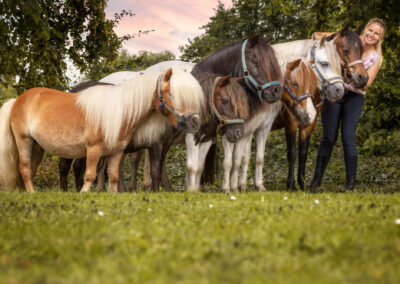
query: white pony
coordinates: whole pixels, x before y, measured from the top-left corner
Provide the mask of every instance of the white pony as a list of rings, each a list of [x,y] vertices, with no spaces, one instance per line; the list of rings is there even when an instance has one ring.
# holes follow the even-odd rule
[[[222,137],[222,143],[224,150],[224,160],[223,164],[224,176],[222,188],[225,192],[236,191],[240,188],[244,190],[247,188],[247,173],[250,157],[251,144],[253,133],[256,135],[255,171],[254,184],[257,190],[262,191],[266,190],[263,184],[263,172],[265,144],[273,123],[281,107],[281,101],[273,104],[264,104],[264,110],[244,123],[245,134],[243,138],[234,144],[227,141],[226,137]],[[324,93],[328,99],[333,100],[341,98],[344,94],[344,90],[343,83],[341,79],[340,58],[333,43],[327,42],[324,38],[319,41],[308,40],[304,40],[282,44],[273,45],[278,61],[282,66],[294,57],[307,57],[308,60],[314,59],[315,68],[318,69],[319,89]],[[315,119],[315,107],[309,107],[309,117]],[[239,177],[239,171],[241,167],[241,172]]]

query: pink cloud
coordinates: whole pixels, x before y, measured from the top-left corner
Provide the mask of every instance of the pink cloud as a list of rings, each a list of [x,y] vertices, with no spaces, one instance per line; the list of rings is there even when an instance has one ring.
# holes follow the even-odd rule
[[[122,9],[129,10],[136,14],[134,17],[123,19],[115,30],[119,36],[137,33],[140,29],[141,31],[154,29],[155,31],[124,43],[123,47],[134,54],[140,50],[145,50],[153,52],[157,52],[169,50],[178,56],[178,46],[183,45],[188,42],[188,38],[193,38],[199,35],[204,31],[199,28],[209,22],[209,18],[215,14],[214,8],[218,5],[218,0],[203,0],[199,1],[181,0],[166,0],[162,1],[158,0],[110,0],[106,9],[107,18],[113,18],[114,13],[121,11]],[[223,0],[225,7],[231,7],[231,0]]]

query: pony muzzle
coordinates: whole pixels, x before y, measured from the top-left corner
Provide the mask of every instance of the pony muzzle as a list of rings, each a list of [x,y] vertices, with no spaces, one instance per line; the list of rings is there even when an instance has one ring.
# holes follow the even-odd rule
[[[326,97],[330,102],[334,102],[343,98],[344,94],[344,87],[342,83],[340,82],[336,82],[338,83],[331,84],[327,86],[326,85],[325,93]]]
[[[262,93],[263,100],[267,102],[268,103],[274,103],[280,100],[282,96],[283,90],[282,86],[280,85],[272,85],[272,86],[265,88]]]
[[[362,89],[367,83],[369,79],[369,78],[368,74],[364,75],[357,71],[353,72],[351,72],[351,79],[354,84],[354,87],[358,89]]]
[[[195,133],[199,131],[200,130],[201,122],[199,113],[195,112],[191,112],[191,113],[184,114],[180,116],[177,127],[178,129],[180,128],[189,133]]]

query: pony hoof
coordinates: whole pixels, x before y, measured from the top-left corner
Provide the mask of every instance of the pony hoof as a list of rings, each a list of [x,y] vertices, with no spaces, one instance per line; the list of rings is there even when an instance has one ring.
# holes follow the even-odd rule
[[[223,188],[223,192],[229,194],[230,193],[230,189],[229,188],[225,188],[224,190]]]
[[[256,186],[256,189],[260,192],[265,192],[266,190],[264,186],[262,185],[258,185],[260,186]]]
[[[247,192],[247,185],[241,185],[240,187],[239,185],[240,192],[245,193],[243,192]]]

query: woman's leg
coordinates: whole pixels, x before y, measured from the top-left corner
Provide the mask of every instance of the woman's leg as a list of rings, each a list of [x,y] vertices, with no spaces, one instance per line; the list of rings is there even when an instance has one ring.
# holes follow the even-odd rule
[[[357,160],[358,160],[356,144],[355,139],[356,132],[359,120],[362,112],[364,101],[364,95],[359,93],[349,92],[345,97],[342,109],[342,123],[341,127],[342,141],[344,150],[344,154],[346,173],[346,190],[350,190],[354,189],[357,167]]]
[[[321,184],[323,175],[327,165],[331,156],[332,150],[337,138],[340,121],[341,113],[341,108],[342,100],[333,103],[326,101],[324,103],[323,108],[321,113],[321,117],[323,129],[322,137],[318,151],[316,165],[313,179],[309,187],[310,191],[315,191]]]

